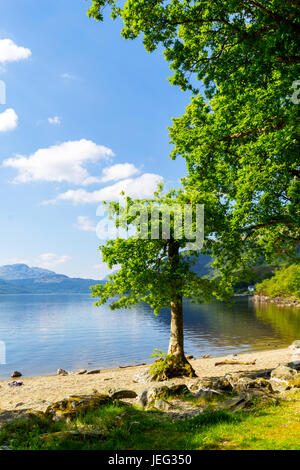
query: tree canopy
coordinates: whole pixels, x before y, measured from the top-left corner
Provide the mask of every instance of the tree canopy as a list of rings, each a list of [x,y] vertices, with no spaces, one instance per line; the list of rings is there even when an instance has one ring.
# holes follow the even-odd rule
[[[146,302],[158,314],[161,309],[170,307],[170,302],[176,291],[176,296],[188,298],[194,301],[209,301],[215,296],[224,296],[226,289],[226,284],[222,287],[213,279],[199,277],[192,269],[196,261],[198,249],[187,250],[191,237],[187,238],[183,224],[176,235],[175,224],[175,219],[178,215],[184,223],[183,209],[185,205],[191,206],[193,216],[191,234],[196,231],[195,207],[200,199],[197,194],[178,192],[173,191],[164,195],[158,190],[152,199],[142,200],[136,200],[126,197],[125,214],[118,202],[109,204],[110,214],[114,221],[116,226],[126,230],[133,225],[136,229],[136,233],[123,238],[119,236],[108,241],[99,247],[103,260],[115,273],[109,276],[108,282],[93,288],[93,295],[100,298],[96,304],[101,305],[112,299],[110,309],[128,308],[140,302]],[[213,215],[222,218],[222,214],[216,213],[213,201],[207,203],[212,217],[206,216],[203,237],[211,231],[210,223],[215,223]],[[156,211],[162,211],[169,207],[170,225],[169,234],[163,233],[164,219],[161,213]],[[147,219],[146,231],[140,224],[140,210],[146,211]],[[174,253],[175,264],[169,261]],[[156,229],[158,234],[153,237]]]
[[[234,269],[248,267],[266,259],[281,255],[293,256],[300,241],[300,208],[299,107],[292,98],[294,82],[300,78],[299,33],[300,29],[299,0],[288,0],[284,2],[277,0],[218,0],[214,1],[200,0],[129,0],[122,2],[115,0],[93,0],[89,15],[102,21],[105,6],[111,7],[113,18],[121,17],[123,21],[122,37],[133,40],[141,34],[146,49],[150,52],[161,46],[173,72],[170,83],[192,90],[194,96],[184,115],[176,119],[170,131],[171,141],[174,145],[173,158],[180,156],[187,160],[188,176],[183,180],[186,189],[196,190],[198,194],[215,200],[215,205],[223,215],[222,224],[216,225],[207,240],[206,249],[217,258],[216,263],[226,275]]]
[[[178,192],[173,191],[165,195],[158,191],[151,200],[133,200],[127,196],[125,210],[116,202],[110,204],[110,214],[115,221],[116,226],[126,230],[132,225],[136,227],[136,233],[124,238],[118,237],[100,246],[103,261],[107,263],[108,267],[117,271],[111,275],[106,283],[92,287],[92,296],[98,299],[95,305],[99,306],[109,302],[110,309],[129,308],[141,302],[147,303],[157,315],[161,309],[168,308],[171,312],[171,330],[168,356],[159,360],[155,370],[159,380],[180,375],[195,376],[193,369],[186,359],[184,351],[183,316],[183,297],[197,302],[210,301],[215,297],[223,298],[231,293],[230,287],[215,280],[199,276],[192,268],[196,260],[197,249],[186,250],[197,232],[204,231],[203,220],[197,217],[197,203],[199,198],[197,194]],[[210,223],[214,223],[215,218],[208,218],[205,230],[208,234]],[[213,202],[207,206],[213,209]],[[189,208],[190,218],[185,208]]]

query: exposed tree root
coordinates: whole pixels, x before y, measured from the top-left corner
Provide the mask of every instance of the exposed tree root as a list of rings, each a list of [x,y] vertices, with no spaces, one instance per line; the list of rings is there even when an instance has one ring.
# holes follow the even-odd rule
[[[155,362],[151,367],[151,374],[156,381],[163,381],[178,377],[188,377],[192,378],[197,376],[194,369],[184,356],[173,355],[169,355],[165,357],[167,358],[160,359]]]

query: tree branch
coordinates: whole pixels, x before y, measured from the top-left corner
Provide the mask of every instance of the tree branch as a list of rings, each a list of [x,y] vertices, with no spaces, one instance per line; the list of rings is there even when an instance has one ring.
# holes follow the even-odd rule
[[[252,0],[243,0],[244,3],[248,3],[261,11],[267,15],[275,22],[278,24],[282,23],[292,27],[295,31],[299,31],[300,30],[300,26],[296,23],[292,22],[288,20],[284,17],[275,13],[270,10],[269,10],[259,3],[256,2]]]
[[[245,136],[257,133],[262,133],[266,132],[270,130],[279,130],[283,128],[288,124],[286,123],[280,123],[276,125],[266,126],[262,127],[264,128],[255,129],[251,129],[234,134],[232,134],[221,139],[221,140],[225,141],[229,141],[240,138],[245,137]]]

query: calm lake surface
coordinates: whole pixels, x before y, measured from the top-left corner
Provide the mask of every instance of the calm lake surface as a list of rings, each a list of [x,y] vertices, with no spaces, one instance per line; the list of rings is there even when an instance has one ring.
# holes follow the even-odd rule
[[[26,376],[54,374],[59,367],[72,371],[81,368],[105,368],[123,365],[152,362],[151,355],[155,347],[167,351],[169,335],[169,311],[163,311],[157,318],[146,305],[139,305],[131,310],[111,311],[105,306],[93,307],[93,299],[86,295],[0,295],[0,341],[4,342],[6,347],[6,364],[0,364],[0,379],[9,378],[12,370],[19,370]],[[244,351],[268,349],[288,346],[294,339],[300,339],[300,310],[296,309],[271,305],[256,306],[247,298],[238,297],[232,307],[220,302],[209,304],[197,305],[186,302],[184,310],[185,342],[185,352],[198,357],[207,353],[215,356]]]

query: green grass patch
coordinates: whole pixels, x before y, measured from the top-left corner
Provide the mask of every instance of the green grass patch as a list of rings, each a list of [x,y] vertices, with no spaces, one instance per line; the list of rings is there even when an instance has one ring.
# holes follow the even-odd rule
[[[292,395],[291,401],[280,401],[278,405],[264,406],[258,404],[254,409],[234,413],[227,411],[213,409],[216,402],[208,407],[206,411],[194,417],[174,421],[171,417],[167,417],[158,411],[146,411],[119,403],[98,408],[83,415],[77,415],[76,419],[70,424],[63,422],[53,422],[48,418],[36,417],[26,422],[18,422],[6,425],[0,432],[0,446],[9,445],[12,449],[87,450],[190,450],[215,449],[265,449],[269,450],[282,449],[295,449],[300,450],[300,392]],[[82,432],[87,433],[83,438]]]

